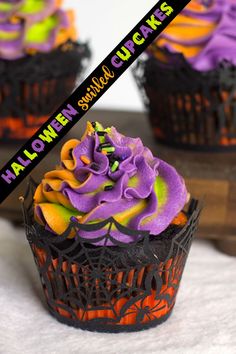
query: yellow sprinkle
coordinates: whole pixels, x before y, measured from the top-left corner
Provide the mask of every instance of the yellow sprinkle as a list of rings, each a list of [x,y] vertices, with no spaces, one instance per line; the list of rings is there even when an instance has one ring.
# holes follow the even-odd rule
[[[83,156],[80,156],[81,161],[85,164],[87,165],[91,163],[90,159],[86,156],[85,155],[81,155]]]
[[[94,133],[95,130],[94,129],[91,123],[92,122],[87,122],[87,129],[88,133],[92,133],[90,134]]]

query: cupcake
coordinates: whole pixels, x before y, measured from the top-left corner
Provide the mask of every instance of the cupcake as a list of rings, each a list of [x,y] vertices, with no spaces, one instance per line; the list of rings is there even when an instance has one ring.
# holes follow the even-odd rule
[[[1,141],[10,141],[25,140],[31,137],[56,109],[70,94],[75,86],[76,80],[84,65],[84,61],[89,55],[87,45],[78,44],[74,21],[74,15],[72,11],[65,11],[61,9],[61,0],[42,0],[38,1],[28,0],[21,0],[7,1],[0,1],[0,137]]]
[[[27,234],[39,272],[50,313],[61,322],[83,329],[106,332],[135,331],[155,326],[166,320],[172,312],[186,260],[198,220],[199,210],[197,201],[193,200],[186,206],[189,198],[184,181],[174,168],[165,162],[153,156],[150,150],[142,144],[140,138],[129,138],[121,134],[113,127],[105,129],[97,122],[92,124],[88,122],[86,131],[81,140],[70,140],[62,147],[60,165],[53,171],[46,173],[40,184],[36,188],[32,188],[32,199],[29,195],[24,202],[24,211]]]
[[[137,80],[146,97],[146,101],[149,111],[149,116],[154,135],[158,141],[166,143],[173,146],[205,150],[224,150],[235,149],[236,145],[235,103],[236,99],[236,34],[235,30],[236,12],[235,2],[231,0],[192,0],[150,47],[147,52],[147,60],[141,63],[141,69],[136,74]]]

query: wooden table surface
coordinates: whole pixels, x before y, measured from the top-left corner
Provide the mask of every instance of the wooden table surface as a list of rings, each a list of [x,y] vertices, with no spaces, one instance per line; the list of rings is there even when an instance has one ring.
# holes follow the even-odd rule
[[[40,180],[45,172],[53,169],[59,161],[59,152],[63,142],[71,138],[80,138],[86,126],[86,120],[95,121],[99,121],[105,126],[109,126],[114,125],[119,131],[128,136],[136,137],[140,136],[144,144],[152,150],[153,154],[165,160],[176,167],[185,179],[189,190],[193,196],[204,200],[204,208],[202,214],[200,228],[198,235],[203,238],[216,239],[220,242],[224,239],[236,241],[236,153],[204,153],[174,149],[161,145],[157,144],[153,137],[146,113],[92,110],[81,120],[53,150],[35,169],[32,174],[34,179]],[[17,222],[22,219],[21,215],[20,204],[18,200],[19,196],[24,194],[26,186],[26,179],[21,184],[8,198],[0,207],[0,216],[8,218]],[[20,145],[6,145],[0,145],[0,158],[2,167],[15,152],[19,149]]]

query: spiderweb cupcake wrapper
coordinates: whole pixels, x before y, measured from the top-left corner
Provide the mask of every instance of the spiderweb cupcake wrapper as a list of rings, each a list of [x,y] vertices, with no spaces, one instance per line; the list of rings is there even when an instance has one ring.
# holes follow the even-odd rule
[[[135,331],[154,326],[163,322],[168,318],[174,306],[181,278],[192,240],[198,221],[200,210],[197,201],[193,200],[190,204],[188,212],[188,222],[179,232],[175,233],[163,247],[154,241],[147,231],[136,231],[125,228],[111,218],[95,225],[86,225],[72,222],[67,230],[63,235],[55,237],[40,226],[32,223],[32,204],[27,200],[32,200],[28,190],[23,209],[27,236],[31,247],[39,273],[46,300],[50,313],[61,322],[79,328],[95,331],[108,332]],[[109,225],[108,231],[104,234],[104,239],[111,238],[109,231],[112,227],[116,227],[123,232],[134,237],[134,242],[130,244],[121,243],[113,239],[114,246],[96,246],[96,239],[85,239],[80,236],[82,230],[93,233],[94,229],[103,228],[104,224]],[[77,233],[74,238],[68,239],[72,229]]]
[[[82,74],[86,67],[90,56],[90,52],[87,44],[80,44],[72,42],[68,42],[50,53],[37,54],[21,59],[12,61],[0,60],[0,137],[1,141],[8,141],[11,139],[24,140],[31,137],[46,120],[58,106],[62,102],[70,95],[76,85],[77,76]]]
[[[169,54],[171,65],[161,63],[156,58],[150,57],[146,59],[140,60],[134,69],[134,75],[149,113],[150,122],[155,136],[158,141],[176,147],[199,150],[215,151],[224,150],[236,150],[236,67],[225,61],[215,70],[207,72],[200,72],[191,68],[181,55]]]

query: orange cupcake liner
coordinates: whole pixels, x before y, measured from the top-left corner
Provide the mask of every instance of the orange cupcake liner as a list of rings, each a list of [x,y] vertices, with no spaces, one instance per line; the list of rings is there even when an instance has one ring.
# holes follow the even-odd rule
[[[15,116],[0,117],[0,139],[15,140],[25,140],[31,138],[44,123],[48,120],[50,116],[57,107],[57,105],[67,97],[75,86],[75,77],[69,77],[63,82],[64,90],[63,94],[61,93],[55,103],[55,92],[57,92],[57,87],[60,83],[56,80],[45,80],[42,84],[34,83],[30,85],[24,84],[22,88],[23,97],[19,97],[18,104],[24,112],[24,117],[13,117]],[[40,113],[34,114],[27,113],[32,109],[28,106],[30,101],[32,106]],[[47,114],[40,114],[44,106],[51,107]],[[4,89],[5,94],[7,89],[5,87]],[[3,101],[5,96],[1,96]],[[1,97],[0,99],[0,105],[1,103]]]
[[[165,263],[161,263],[157,266],[151,265],[130,269],[129,272],[125,271],[119,271],[115,275],[109,267],[103,271],[103,280],[97,279],[93,290],[90,289],[89,274],[90,270],[88,266],[80,266],[75,263],[71,264],[65,261],[61,263],[61,268],[58,269],[59,264],[58,259],[52,259],[46,273],[50,284],[54,300],[54,309],[58,314],[66,319],[72,319],[84,322],[90,321],[96,319],[105,319],[107,323],[112,325],[115,321],[116,326],[131,326],[137,323],[144,324],[151,322],[166,316],[170,313],[174,305],[185,262],[184,254],[179,256],[171,258]],[[153,284],[148,295],[143,297],[142,295],[146,292],[145,287],[145,280],[148,274],[155,269],[163,281],[161,287],[157,289],[157,284]],[[45,264],[49,262],[47,258],[44,250],[34,247],[34,253],[40,268],[44,268]],[[92,291],[93,304],[82,307],[78,306],[76,300],[80,303],[87,298],[91,297]],[[65,293],[69,294],[74,290],[74,303],[68,295],[69,301],[63,301],[59,296]],[[109,303],[101,295],[104,291],[104,287],[111,296]],[[44,286],[45,295],[48,301],[50,299],[47,288]],[[81,283],[84,289],[83,293],[84,299],[81,296],[79,289]],[[122,289],[125,283],[126,294],[122,297]],[[129,288],[132,290],[129,294]],[[143,289],[140,294],[140,288]]]
[[[198,115],[208,111],[211,104],[210,100],[209,100],[200,94],[195,94],[194,99],[189,95],[184,95],[176,94],[174,98],[171,94],[169,97],[169,109],[174,112],[172,119],[176,114],[176,108],[178,112],[177,116],[181,114],[184,110],[187,116],[185,121],[182,122],[178,121],[171,123],[176,134],[183,132],[186,129],[186,134],[182,134],[181,137],[182,142],[186,144],[204,144],[204,138],[206,133],[209,140],[216,141],[219,146],[236,146],[236,127],[233,123],[234,117],[234,110],[232,105],[228,103],[229,92],[225,91],[221,93],[223,111],[226,122],[226,126],[216,130],[215,123],[215,119],[212,115],[212,120],[210,117],[206,118],[206,123],[203,131],[199,131],[198,123],[190,120],[191,114],[194,110]],[[154,135],[161,140],[165,140],[165,129],[157,126],[158,122],[155,115],[154,117],[154,112],[150,112],[151,118],[155,124],[153,128]],[[188,127],[186,128],[186,125],[191,126],[191,133],[188,133]],[[236,91],[235,93],[235,103],[236,101]]]

